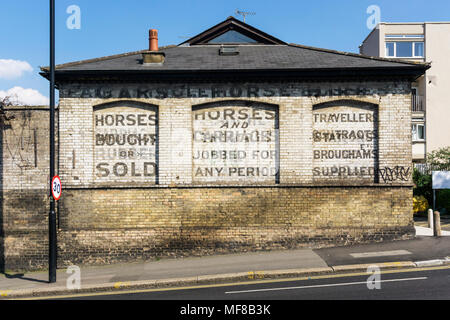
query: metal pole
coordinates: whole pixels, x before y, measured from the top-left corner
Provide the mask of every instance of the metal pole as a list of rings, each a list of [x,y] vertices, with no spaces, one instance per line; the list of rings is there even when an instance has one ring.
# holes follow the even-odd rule
[[[433,211],[437,210],[436,209],[436,193],[434,188],[433,190]]]
[[[49,183],[50,187],[50,201],[49,224],[49,283],[53,283],[56,282],[56,256],[57,252],[56,245],[56,225],[55,202],[53,198],[51,190],[52,186],[51,182],[55,174],[55,132],[55,119],[54,115],[55,111],[55,0],[50,0],[50,135],[50,179]]]

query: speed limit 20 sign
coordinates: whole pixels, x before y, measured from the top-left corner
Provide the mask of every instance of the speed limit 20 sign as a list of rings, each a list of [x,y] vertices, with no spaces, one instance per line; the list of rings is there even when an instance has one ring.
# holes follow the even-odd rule
[[[55,200],[57,201],[60,199],[62,190],[61,181],[59,176],[55,176],[52,180],[51,186],[52,190],[52,194]]]

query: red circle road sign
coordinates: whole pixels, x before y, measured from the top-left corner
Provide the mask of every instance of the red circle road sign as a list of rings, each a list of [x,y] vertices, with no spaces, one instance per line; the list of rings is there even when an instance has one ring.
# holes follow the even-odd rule
[[[60,199],[62,190],[61,181],[59,176],[55,176],[52,180],[51,186],[52,190],[52,194],[55,200],[57,201]]]

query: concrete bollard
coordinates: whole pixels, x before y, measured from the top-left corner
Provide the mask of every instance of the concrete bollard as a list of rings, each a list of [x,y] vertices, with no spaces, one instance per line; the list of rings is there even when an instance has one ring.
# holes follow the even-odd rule
[[[434,219],[433,214],[433,209],[429,209],[428,212],[428,228],[432,229],[433,231],[434,227],[433,220]]]
[[[441,235],[440,215],[439,211],[435,211],[434,214],[434,228],[433,235],[436,237],[440,237]]]

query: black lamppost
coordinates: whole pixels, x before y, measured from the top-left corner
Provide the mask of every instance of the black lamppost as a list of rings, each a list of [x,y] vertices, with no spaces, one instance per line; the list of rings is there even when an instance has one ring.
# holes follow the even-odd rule
[[[55,175],[55,115],[54,117],[55,109],[55,0],[50,0],[50,135],[50,179],[49,183],[50,199],[49,226],[49,283],[53,283],[56,282],[56,257],[57,253],[56,242],[56,224],[55,201],[52,195],[52,180]]]

